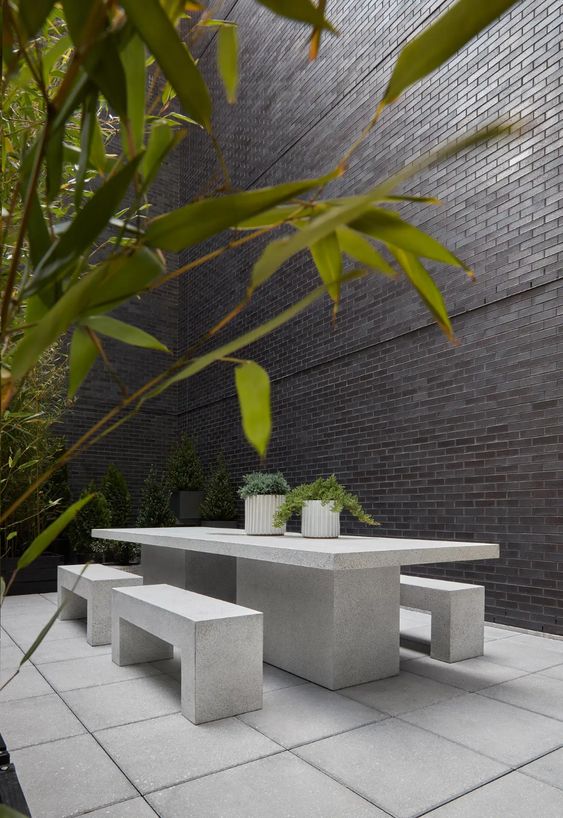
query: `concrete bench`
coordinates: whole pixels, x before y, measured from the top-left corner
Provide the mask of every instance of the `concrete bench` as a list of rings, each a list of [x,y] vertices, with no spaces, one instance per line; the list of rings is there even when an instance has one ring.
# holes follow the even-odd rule
[[[451,663],[474,657],[484,655],[484,587],[423,577],[401,576],[400,597],[401,605],[431,612],[431,656],[436,659]]]
[[[109,644],[111,640],[111,589],[118,586],[137,586],[142,584],[142,577],[104,565],[90,564],[84,571],[84,565],[58,566],[58,605],[66,604],[59,615],[60,620],[87,619],[87,642],[92,646]]]
[[[181,651],[181,708],[183,715],[196,724],[232,716],[262,708],[263,614],[237,605],[165,584],[131,588],[117,588],[112,593],[112,659],[118,666],[172,658],[174,645]]]

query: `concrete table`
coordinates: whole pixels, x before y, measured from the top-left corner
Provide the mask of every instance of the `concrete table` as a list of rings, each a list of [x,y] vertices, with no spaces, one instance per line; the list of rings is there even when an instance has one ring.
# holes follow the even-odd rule
[[[295,534],[280,536],[247,536],[243,530],[188,527],[147,529],[94,529],[91,536],[142,544],[144,584],[164,582],[222,598],[233,593],[234,587],[225,588],[219,573],[221,565],[230,560],[228,583],[236,576],[236,599],[239,604],[264,613],[264,661],[333,690],[394,675],[399,672],[400,568],[407,565],[498,558],[499,546],[491,543],[451,542],[395,538],[342,536],[336,539],[307,539]]]

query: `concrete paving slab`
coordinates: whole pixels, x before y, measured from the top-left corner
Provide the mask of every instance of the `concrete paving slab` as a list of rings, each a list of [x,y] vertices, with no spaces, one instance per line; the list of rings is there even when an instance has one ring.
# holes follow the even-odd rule
[[[520,768],[519,772],[523,773],[550,785],[563,790],[563,747],[536,760],[525,766]]]
[[[485,647],[485,658],[497,664],[508,666],[530,672],[538,671],[561,664],[561,651],[558,647],[553,648],[551,641],[540,637],[532,637],[533,641],[523,643],[520,637],[512,637],[488,642]]]
[[[88,734],[27,748],[13,753],[13,760],[17,769],[19,779],[34,818],[68,818],[110,804],[134,797],[137,793],[117,767],[92,737]],[[112,815],[124,818],[119,811]]]
[[[406,672],[402,672],[397,676],[349,688],[339,691],[341,695],[388,714],[397,715],[422,708],[450,698],[462,695],[461,689]]]
[[[563,814],[563,792],[538,781],[526,777],[518,772],[514,772],[462,797],[457,800],[427,814],[425,818],[498,818],[560,818]]]
[[[241,720],[259,731],[284,747],[288,748],[329,736],[371,722],[385,718],[384,714],[335,693],[309,683],[288,688],[273,691],[264,695],[263,709],[239,716]]]
[[[74,658],[88,657],[99,654],[111,654],[111,645],[106,645],[94,647],[90,646],[86,641],[85,637],[73,637],[71,638],[61,639],[49,641],[41,644],[34,653],[32,657],[32,662],[37,665],[49,662],[61,661]]]
[[[281,747],[235,718],[226,719],[195,726],[180,714],[175,714],[97,732],[96,737],[113,759],[140,791],[144,793],[163,788],[281,751]]]
[[[285,671],[281,669],[268,664],[264,664],[263,669],[263,689],[265,693],[275,690],[290,687],[297,685],[305,684],[306,680]]]
[[[402,718],[412,724],[422,727],[506,764],[516,766],[536,758],[540,754],[558,747],[563,743],[563,724],[541,715],[524,710],[474,694],[465,694],[461,697],[404,715]]]
[[[143,798],[139,797],[127,801],[123,801],[113,805],[82,814],[76,818],[159,818],[153,810]]]
[[[5,684],[7,685],[0,690],[0,702],[5,702],[19,699],[23,699],[53,693],[52,689],[39,672],[31,665],[26,664],[16,676],[13,678],[14,669],[0,671],[0,687]]]
[[[478,657],[450,664],[427,657],[421,657],[411,661],[405,662],[401,667],[406,671],[472,692],[525,675],[528,672],[506,666],[498,665],[482,657]]]
[[[164,674],[92,687],[61,692],[61,696],[86,726],[89,731],[93,731],[177,712],[180,710],[180,688],[177,682]]]
[[[84,727],[60,699],[57,694],[52,694],[10,701],[3,701],[0,705],[0,717],[1,733],[10,751],[25,747],[79,734],[86,732]]]
[[[159,675],[160,671],[150,663],[120,667],[113,663],[110,654],[93,655],[95,656],[41,664],[41,672],[55,689],[59,691],[65,691],[108,684],[116,682],[155,675]]]
[[[390,719],[298,748],[296,754],[397,818],[414,818],[446,801],[482,785],[507,771],[506,766],[433,734],[396,719]]]
[[[387,818],[386,814],[343,786],[289,753],[284,753],[231,769],[150,795],[149,800],[162,818],[184,818],[188,815],[210,818],[291,818]]]
[[[530,675],[486,689],[480,692],[481,695],[499,700],[563,721],[563,679],[553,678],[542,673]],[[561,729],[563,735],[563,723]]]

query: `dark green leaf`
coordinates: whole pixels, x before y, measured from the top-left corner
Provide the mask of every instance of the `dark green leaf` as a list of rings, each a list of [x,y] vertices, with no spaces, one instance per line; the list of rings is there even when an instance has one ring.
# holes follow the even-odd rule
[[[328,29],[334,31],[332,26],[311,0],[257,0],[257,2],[273,11],[280,16],[286,17],[293,20],[310,24],[318,28]]]
[[[326,179],[312,179],[265,188],[208,199],[186,205],[165,215],[157,217],[149,223],[145,236],[146,244],[166,250],[176,252],[202,241],[259,213],[270,209],[277,204],[293,198],[308,190],[318,186],[325,181]]]
[[[89,298],[82,315],[88,315],[98,311],[107,311],[115,307],[135,294],[143,290],[163,272],[163,266],[161,260],[154,252],[144,248],[139,248],[131,255],[127,256],[121,255],[105,264],[91,275],[96,275],[97,286],[91,290]]]
[[[19,7],[20,16],[25,27],[26,32],[29,38],[33,37],[43,25],[56,0],[20,0]]]
[[[342,272],[342,261],[339,243],[336,234],[333,232],[311,245],[310,250],[317,269],[322,280],[327,287],[327,290],[335,306],[336,312],[340,298],[340,283]]]
[[[83,104],[81,127],[81,136],[80,153],[76,177],[75,190],[75,207],[77,211],[80,209],[84,187],[85,176],[89,163],[92,140],[95,126],[97,122],[97,109],[98,97],[97,92],[93,91],[86,98]]]
[[[104,139],[101,127],[96,116],[90,146],[90,151],[89,160],[91,165],[101,174],[105,173],[107,165],[107,157],[105,151]]]
[[[236,25],[224,25],[219,28],[217,43],[217,58],[218,70],[224,86],[228,102],[232,104],[236,101],[239,80],[238,67],[238,34]]]
[[[211,101],[208,89],[190,53],[180,39],[173,25],[158,0],[145,0],[141,3],[136,0],[122,0],[122,4],[130,21],[157,61],[164,74],[175,90],[186,112],[200,124],[209,130],[211,125]]]
[[[164,158],[171,149],[177,145],[184,135],[181,131],[175,131],[169,124],[162,120],[158,120],[152,125],[145,154],[139,168],[143,180],[142,191],[146,191],[154,179]]]
[[[393,268],[370,242],[359,233],[347,227],[343,226],[336,230],[341,250],[349,256],[361,264],[376,269],[390,277],[396,277],[396,272]]]
[[[458,0],[432,24],[402,49],[385,92],[381,105],[388,105],[400,96],[405,89],[430,73],[444,63],[467,43],[518,1],[516,0]]]
[[[69,362],[69,377],[68,396],[71,398],[75,395],[94,363],[99,353],[97,347],[89,333],[81,327],[77,327],[74,331],[70,345]]]
[[[262,458],[266,455],[272,427],[270,396],[271,390],[269,377],[266,371],[259,365],[249,360],[235,368],[235,380],[241,415],[243,431],[248,441]]]
[[[98,333],[115,339],[127,344],[144,348],[167,352],[169,352],[168,348],[152,335],[145,331],[109,316],[101,315],[87,317],[81,323]]]
[[[129,155],[133,155],[142,149],[144,141],[145,97],[145,45],[139,36],[133,34],[122,50],[121,57],[125,72],[127,93],[127,123],[126,127],[130,133],[131,146],[129,140],[125,134],[124,144],[127,150],[133,149]]]
[[[42,554],[43,552],[56,538],[72,520],[84,505],[90,501],[94,495],[90,494],[80,499],[74,503],[67,509],[52,523],[37,536],[21,556],[18,561],[16,569],[20,570],[26,567]]]
[[[422,300],[428,308],[441,328],[450,340],[454,340],[453,330],[441,292],[430,275],[417,257],[412,254],[395,248],[393,253]]]
[[[37,266],[32,280],[26,292],[27,295],[35,292],[66,269],[70,263],[86,251],[106,226],[126,193],[141,158],[140,154],[132,160],[99,188],[78,213],[70,225]]]
[[[377,208],[372,208],[350,224],[353,229],[366,234],[387,244],[391,244],[414,254],[458,267],[467,268],[457,257],[435,239],[414,226],[404,221],[397,215],[389,211]]]

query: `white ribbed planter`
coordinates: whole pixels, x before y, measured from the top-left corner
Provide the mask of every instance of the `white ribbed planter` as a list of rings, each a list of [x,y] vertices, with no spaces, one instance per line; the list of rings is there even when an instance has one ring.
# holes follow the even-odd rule
[[[335,538],[339,537],[340,531],[340,512],[334,512],[332,509],[332,503],[322,504],[321,500],[309,500],[304,503],[302,511],[302,521],[301,532],[304,537],[319,538]]]
[[[285,525],[280,528],[274,527],[272,521],[274,515],[282,504],[286,495],[253,495],[245,499],[245,533],[251,535],[277,535],[284,534],[286,529]]]

